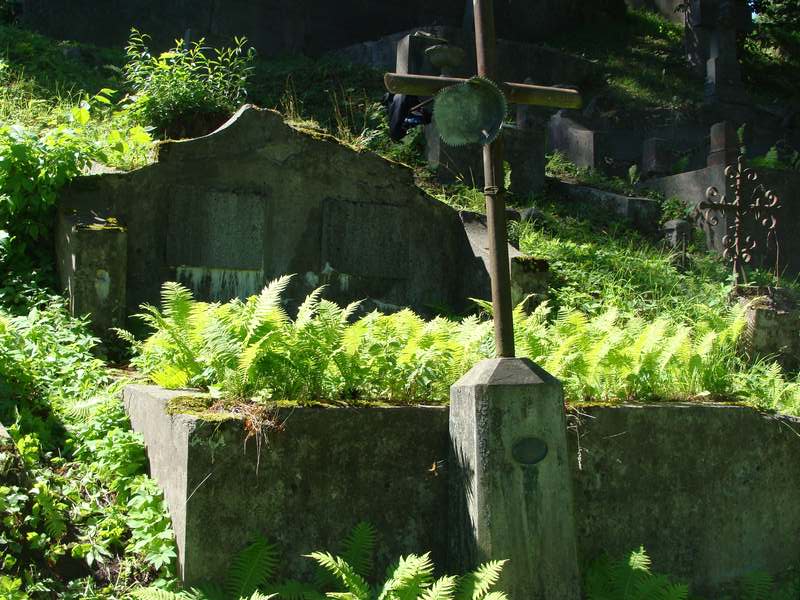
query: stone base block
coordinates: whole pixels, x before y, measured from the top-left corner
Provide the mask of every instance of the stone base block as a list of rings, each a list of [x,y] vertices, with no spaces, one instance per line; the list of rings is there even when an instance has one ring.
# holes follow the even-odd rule
[[[482,361],[453,386],[451,391],[450,432],[453,449],[450,499],[451,511],[451,563],[458,569],[473,568],[484,561],[509,559],[499,586],[513,598],[579,600],[581,586],[578,570],[572,485],[569,469],[562,388],[559,382],[527,359],[506,358]]]
[[[127,292],[127,230],[112,219],[86,218],[74,215],[60,215],[58,226],[57,255],[61,283],[68,296],[70,312],[75,316],[89,315],[92,328],[101,337],[106,336],[112,327],[125,327]]]

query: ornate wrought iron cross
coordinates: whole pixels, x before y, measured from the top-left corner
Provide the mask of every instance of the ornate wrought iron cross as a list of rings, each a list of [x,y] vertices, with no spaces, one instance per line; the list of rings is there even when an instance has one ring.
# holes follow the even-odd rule
[[[740,154],[736,165],[729,165],[725,170],[726,188],[730,187],[734,197],[729,202],[727,193],[722,195],[716,187],[709,187],[706,193],[706,200],[700,203],[698,207],[707,223],[713,227],[719,224],[720,214],[733,216],[733,222],[727,222],[727,234],[722,238],[723,256],[733,264],[734,287],[747,282],[744,265],[752,261],[754,251],[759,245],[745,230],[748,220],[766,229],[767,242],[772,241],[776,244],[776,264],[775,268],[776,280],[779,276],[779,248],[777,244],[778,212],[781,208],[778,196],[760,183],[757,172],[745,166],[745,159]]]
[[[509,260],[508,256],[504,192],[504,174],[502,136],[483,148],[483,158],[486,207],[490,244],[490,269],[497,357],[511,357],[515,355],[512,315]],[[509,102],[558,108],[580,108],[582,101],[578,92],[570,89],[547,87],[515,83],[502,83],[497,81],[496,41],[493,0],[473,0],[478,75],[493,81],[501,88]],[[385,85],[390,92],[418,96],[432,96],[446,87],[464,83],[467,79],[388,73],[385,77]]]

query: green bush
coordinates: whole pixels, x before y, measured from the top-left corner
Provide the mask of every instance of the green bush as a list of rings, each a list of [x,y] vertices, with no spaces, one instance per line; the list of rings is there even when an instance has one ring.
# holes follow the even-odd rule
[[[25,468],[21,480],[0,482],[0,597],[17,600],[38,599],[118,598],[130,583],[171,575],[175,553],[172,531],[160,491],[144,474],[145,456],[141,437],[132,432],[118,396],[120,383],[112,381],[104,364],[91,354],[96,342],[87,332],[84,324],[69,317],[61,304],[52,304],[31,310],[26,316],[14,317],[0,310],[0,420],[9,430]]]
[[[140,124],[152,126],[161,131],[175,129],[183,121],[205,115],[211,117],[228,116],[238,108],[246,96],[246,85],[252,71],[256,52],[251,48],[245,50],[245,38],[236,38],[233,48],[213,49],[204,47],[204,39],[189,45],[179,39],[172,50],[153,57],[147,45],[148,36],[133,29],[126,49],[128,61],[124,68],[125,78],[133,93],[129,108],[131,114]]]
[[[41,246],[40,242],[49,240],[58,192],[66,183],[83,172],[92,161],[122,165],[141,161],[150,148],[150,137],[140,126],[129,127],[124,117],[113,118],[110,98],[114,90],[105,89],[96,95],[71,108],[61,124],[41,130],[17,124],[0,126],[0,229],[13,238],[18,253],[34,246]]]

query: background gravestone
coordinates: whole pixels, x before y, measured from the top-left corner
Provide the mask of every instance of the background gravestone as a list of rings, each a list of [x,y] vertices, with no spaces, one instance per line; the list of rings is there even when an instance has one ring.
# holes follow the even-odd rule
[[[162,144],[157,163],[129,173],[118,173],[78,178],[63,192],[59,207],[59,257],[66,288],[70,286],[68,224],[80,213],[115,219],[127,230],[127,261],[121,258],[127,286],[126,314],[135,313],[142,302],[157,303],[163,282],[177,279],[192,289],[199,299],[219,301],[256,294],[266,282],[285,274],[297,274],[286,296],[295,304],[320,285],[326,285],[325,296],[342,304],[366,298],[385,311],[409,306],[424,315],[465,312],[473,306],[469,298],[489,298],[489,276],[479,251],[474,250],[456,210],[431,198],[414,185],[412,170],[368,152],[358,153],[319,132],[308,133],[290,128],[277,112],[245,106],[218,132],[203,138]]]

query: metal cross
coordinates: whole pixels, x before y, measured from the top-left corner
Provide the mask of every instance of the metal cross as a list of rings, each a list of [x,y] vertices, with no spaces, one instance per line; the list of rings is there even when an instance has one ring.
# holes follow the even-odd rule
[[[736,165],[729,165],[725,170],[726,186],[730,185],[733,192],[733,201],[727,201],[727,194],[721,195],[717,187],[709,187],[706,193],[706,201],[701,202],[698,206],[705,221],[713,227],[719,224],[719,215],[733,214],[733,223],[726,223],[728,232],[722,239],[723,257],[733,262],[734,287],[738,287],[742,281],[747,282],[743,264],[752,262],[752,254],[758,245],[755,239],[745,233],[748,218],[766,229],[767,241],[771,240],[776,243],[776,279],[779,275],[779,252],[777,245],[778,212],[781,208],[778,196],[758,182],[758,174],[752,169],[745,166],[744,157],[740,155]],[[745,199],[749,190],[749,200]]]
[[[496,349],[497,357],[513,357],[515,353],[512,314],[510,275],[507,240],[504,192],[504,173],[502,136],[490,144],[483,147],[484,189],[490,245],[490,268]],[[473,0],[478,75],[497,83],[511,103],[544,106],[558,108],[580,108],[582,101],[576,90],[515,83],[502,83],[497,81],[496,43],[493,0]],[[431,96],[449,86],[464,83],[467,79],[388,73],[385,77],[385,85],[390,92],[418,96]]]

